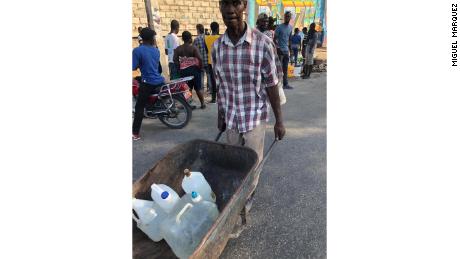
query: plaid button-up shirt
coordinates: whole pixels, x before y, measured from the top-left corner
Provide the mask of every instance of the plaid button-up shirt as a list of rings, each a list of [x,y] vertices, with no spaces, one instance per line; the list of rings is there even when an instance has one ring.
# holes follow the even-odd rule
[[[249,28],[246,24],[247,30],[235,46],[226,33],[213,44],[212,59],[214,72],[216,76],[216,81],[218,89],[217,95],[218,109],[225,114],[225,120],[228,129],[236,129],[241,133],[247,132],[259,125],[261,121],[268,121],[268,111],[270,106],[265,88],[277,86],[279,79],[279,73],[277,67],[281,68],[280,63],[275,53],[275,49],[272,41],[258,30]]]
[[[195,46],[198,48],[200,54],[203,61],[203,68],[205,68],[207,66],[208,54],[206,50],[206,46],[204,38],[204,34],[200,34],[194,39],[193,44]]]

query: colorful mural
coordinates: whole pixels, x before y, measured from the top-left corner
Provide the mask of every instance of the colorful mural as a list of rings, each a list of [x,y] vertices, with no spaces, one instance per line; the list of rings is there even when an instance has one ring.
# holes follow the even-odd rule
[[[326,0],[248,0],[248,9],[247,11],[249,24],[252,25],[251,21],[255,20],[259,13],[266,13],[277,20],[276,24],[281,24],[284,17],[284,12],[290,10],[293,15],[290,24],[294,27],[301,29],[304,27],[308,27],[311,23],[315,22],[317,31],[323,31],[323,40],[325,40],[326,30]]]

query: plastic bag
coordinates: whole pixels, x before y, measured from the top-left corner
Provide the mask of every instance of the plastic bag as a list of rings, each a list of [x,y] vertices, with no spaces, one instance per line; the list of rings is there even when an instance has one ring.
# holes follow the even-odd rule
[[[285,104],[287,100],[284,92],[282,80],[280,80],[280,81],[277,86],[278,86],[279,95],[280,99],[280,105],[281,105]]]

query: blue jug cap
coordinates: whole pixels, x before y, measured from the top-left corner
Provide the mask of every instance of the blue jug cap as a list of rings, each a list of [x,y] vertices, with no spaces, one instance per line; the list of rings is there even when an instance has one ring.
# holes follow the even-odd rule
[[[192,198],[194,198],[198,197],[198,193],[194,191],[193,190],[191,194]]]
[[[167,191],[165,191],[161,194],[161,198],[164,199],[168,198],[169,194]]]

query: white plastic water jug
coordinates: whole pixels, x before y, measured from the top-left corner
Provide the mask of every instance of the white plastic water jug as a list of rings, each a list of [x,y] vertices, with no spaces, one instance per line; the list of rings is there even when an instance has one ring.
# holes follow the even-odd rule
[[[190,194],[194,191],[198,193],[206,200],[214,202],[216,201],[216,196],[212,190],[209,184],[201,172],[192,172],[188,169],[184,169],[184,177],[182,183],[182,187],[185,192],[189,194]]]
[[[142,230],[149,238],[156,242],[157,242],[163,239],[161,232],[160,227],[163,221],[167,215],[156,203],[152,201],[144,200],[133,198],[133,209],[137,215],[133,214],[132,216],[136,223],[138,228]]]
[[[167,218],[161,226],[161,230],[163,237],[177,257],[181,259],[188,258],[194,251],[201,241],[204,236],[217,218],[219,214],[216,204],[205,200],[195,192],[190,193],[183,196],[171,215],[175,215]]]
[[[168,186],[163,184],[152,184],[151,187],[152,190],[151,195],[152,199],[167,213],[169,213],[174,207],[179,200],[179,197],[177,193],[172,189]]]

